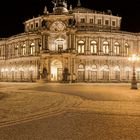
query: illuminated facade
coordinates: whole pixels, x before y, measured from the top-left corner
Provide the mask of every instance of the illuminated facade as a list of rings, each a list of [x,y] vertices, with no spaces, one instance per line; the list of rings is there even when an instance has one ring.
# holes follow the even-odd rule
[[[21,34],[4,39],[0,39],[0,81],[40,81],[42,80],[48,82],[74,81],[79,82],[130,82],[132,75],[132,65],[130,61],[128,61],[128,56],[133,53],[140,54],[140,33],[132,33],[120,31],[121,21],[121,17],[111,15],[111,12],[105,13],[96,11],[81,7],[80,1],[78,1],[77,7],[73,9],[71,5],[68,11],[67,8],[67,3],[63,0],[59,0],[54,3],[53,13],[49,13],[45,7],[43,15],[26,21],[24,22],[25,28],[25,32]],[[140,63],[137,61],[136,68],[136,72],[137,80],[140,81]]]

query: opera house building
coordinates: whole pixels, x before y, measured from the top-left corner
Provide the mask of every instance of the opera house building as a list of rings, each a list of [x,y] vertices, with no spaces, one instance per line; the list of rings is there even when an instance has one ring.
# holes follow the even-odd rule
[[[67,9],[67,3],[63,0],[57,0],[54,4],[53,12],[49,13],[46,6],[44,9],[44,14],[40,16],[30,19],[24,22],[25,29],[23,33],[0,39],[0,81],[15,82],[35,82],[39,81],[52,82],[65,82],[69,81],[74,82],[131,82],[133,70],[133,65],[135,64],[136,78],[140,83],[140,61],[135,62],[129,61],[128,58],[133,54],[140,55],[140,34],[131,32],[121,31],[121,22],[122,18],[118,16],[114,16],[111,12],[101,12],[82,7],[80,1],[78,1],[77,7],[73,8],[71,6]]]

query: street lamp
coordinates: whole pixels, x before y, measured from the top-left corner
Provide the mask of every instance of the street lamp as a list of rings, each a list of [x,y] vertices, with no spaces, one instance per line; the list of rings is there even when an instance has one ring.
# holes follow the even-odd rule
[[[133,72],[131,84],[131,89],[138,89],[137,86],[136,74],[135,67],[135,62],[139,60],[139,57],[135,54],[132,55],[132,56],[127,59],[132,62],[133,66]]]

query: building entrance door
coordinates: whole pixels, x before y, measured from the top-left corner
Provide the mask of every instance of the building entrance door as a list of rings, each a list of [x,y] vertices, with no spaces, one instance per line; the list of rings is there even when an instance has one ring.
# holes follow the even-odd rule
[[[55,60],[51,62],[51,81],[61,81],[62,79],[62,62],[58,60]]]
[[[80,82],[84,82],[84,79],[85,75],[84,77],[85,71],[78,71],[78,81]]]

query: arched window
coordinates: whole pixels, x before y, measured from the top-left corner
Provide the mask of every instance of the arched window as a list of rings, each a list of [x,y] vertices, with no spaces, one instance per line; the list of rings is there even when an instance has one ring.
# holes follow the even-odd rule
[[[84,70],[84,65],[82,64],[80,64],[78,68],[78,69],[83,70]]]
[[[92,67],[91,65],[92,71],[97,71],[97,66],[96,65],[92,65]]]
[[[129,55],[129,48],[130,48],[128,44],[129,43],[125,43],[125,55]]]
[[[25,55],[26,53],[26,44],[23,44],[22,49],[22,55]]]
[[[78,81],[83,82],[85,78],[85,66],[82,64],[81,63],[78,67]]]
[[[19,46],[17,46],[19,45],[15,46],[15,56],[18,56],[19,50]]]
[[[53,41],[53,42],[49,49],[52,51],[55,51],[58,52],[56,51],[60,52],[67,49],[67,44],[66,39],[65,39],[61,37],[58,38],[54,40]]]
[[[31,55],[35,54],[35,43],[31,43],[30,48],[30,53]]]
[[[101,67],[101,69],[102,79],[106,81],[107,80],[109,80],[109,66],[107,65],[105,65]]]
[[[95,41],[91,41],[91,46],[90,44],[91,48],[91,53],[93,54],[97,54],[97,42]]]
[[[78,53],[82,53],[83,55],[84,51],[84,47],[85,45],[84,41],[79,41],[78,44]]]
[[[131,69],[129,66],[126,66],[124,70],[125,70],[125,76],[126,80],[129,80],[130,79],[130,75]]]
[[[120,80],[120,67],[119,66],[115,66],[114,69],[115,78],[116,80]]]
[[[103,53],[105,54],[109,54],[109,43],[106,41],[104,41],[103,44]]]
[[[117,42],[115,42],[114,47],[114,51],[115,55],[119,55],[120,53],[120,44]]]
[[[59,51],[63,50],[64,48],[64,41],[66,41],[62,38],[58,38],[55,43],[56,43],[55,49]]]

